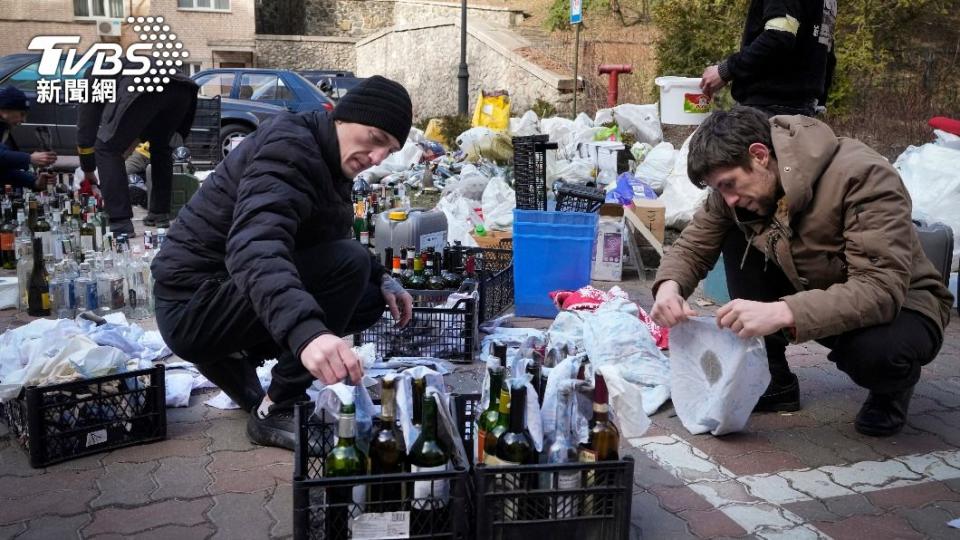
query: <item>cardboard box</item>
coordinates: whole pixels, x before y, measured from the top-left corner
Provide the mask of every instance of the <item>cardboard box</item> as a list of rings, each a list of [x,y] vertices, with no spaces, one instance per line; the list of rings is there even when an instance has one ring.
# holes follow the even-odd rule
[[[597,237],[592,266],[591,279],[602,281],[622,281],[624,245],[623,234],[625,226],[623,214],[624,210],[622,206],[614,204],[603,204],[599,211],[599,219]]]
[[[480,248],[490,248],[503,249],[500,243],[501,240],[506,239],[512,239],[512,230],[508,231],[492,230],[487,230],[485,236],[478,236],[474,233],[470,233]]]
[[[633,206],[629,208],[651,232],[662,244],[664,240],[665,228],[665,205],[659,200],[653,200],[649,199],[635,198],[633,202]]]

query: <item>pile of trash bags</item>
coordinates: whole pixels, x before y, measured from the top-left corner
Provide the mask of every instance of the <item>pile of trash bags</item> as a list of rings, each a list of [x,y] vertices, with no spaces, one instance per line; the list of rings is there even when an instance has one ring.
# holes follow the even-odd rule
[[[385,191],[400,189],[407,194],[420,192],[427,187],[437,188],[440,195],[435,207],[446,215],[448,223],[448,239],[472,247],[478,245],[471,234],[480,226],[489,231],[511,230],[515,204],[512,137],[545,135],[559,148],[546,154],[546,177],[548,198],[552,200],[552,188],[557,179],[569,184],[596,186],[610,191],[629,182],[633,191],[611,200],[617,202],[635,196],[662,199],[666,207],[666,223],[668,227],[683,228],[707,194],[689,182],[686,171],[687,142],[679,149],[664,141],[657,104],[622,104],[612,108],[599,110],[593,118],[582,112],[573,120],[559,117],[539,118],[533,110],[509,119],[509,127],[503,131],[480,125],[469,128],[456,137],[456,148],[447,148],[434,136],[413,127],[402,149],[379,164],[357,175],[371,186]],[[583,156],[582,145],[598,141],[612,141],[624,143],[629,151],[631,169],[624,179],[598,169],[595,160]],[[425,186],[424,177],[429,176],[429,184]]]

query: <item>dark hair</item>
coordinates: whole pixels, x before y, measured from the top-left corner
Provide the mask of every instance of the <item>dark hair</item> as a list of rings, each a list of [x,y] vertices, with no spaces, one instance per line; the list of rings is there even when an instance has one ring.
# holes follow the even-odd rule
[[[751,144],[758,142],[765,145],[773,156],[770,125],[767,114],[751,107],[737,106],[728,111],[716,111],[704,120],[690,141],[687,163],[688,175],[692,183],[702,189],[707,187],[705,179],[715,169],[741,166],[746,170],[751,170],[749,148]]]

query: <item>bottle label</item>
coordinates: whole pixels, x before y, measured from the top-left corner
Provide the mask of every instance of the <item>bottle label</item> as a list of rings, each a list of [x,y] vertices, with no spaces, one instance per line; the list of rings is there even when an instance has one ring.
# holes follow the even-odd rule
[[[43,252],[46,255],[52,255],[53,253],[51,243],[51,236],[50,232],[38,232],[37,235],[41,240]]]
[[[610,407],[606,404],[600,403],[595,403],[597,402],[593,403],[593,412],[598,413],[608,413]]]
[[[475,457],[475,461],[478,463],[484,463],[484,449],[485,439],[487,434],[487,430],[478,429],[477,435]]]
[[[571,490],[580,488],[581,475],[579,471],[575,472],[563,472],[558,474],[557,481],[557,487],[561,490]]]
[[[94,237],[91,235],[81,235],[81,247],[83,251],[90,251],[95,250],[94,245]]]
[[[360,243],[363,245],[369,245],[369,232],[367,231],[361,231],[360,234]]]
[[[401,511],[403,512],[365,513],[349,521],[349,525],[352,539],[356,540],[381,539],[401,539],[410,537],[410,511]]]
[[[124,280],[123,276],[122,277],[114,278],[109,281],[110,301],[110,309],[119,309],[125,307]]]
[[[499,459],[495,454],[485,453],[483,463],[488,466],[501,466],[509,464]]]
[[[412,507],[419,510],[423,510],[438,509],[446,506],[449,499],[449,480],[443,478],[442,480],[422,481],[414,481],[414,501],[412,501]],[[423,467],[415,465],[411,465],[411,473],[435,473],[444,472],[448,469],[445,463],[444,465],[431,467]]]
[[[597,456],[596,452],[590,449],[582,448],[579,452],[579,462],[592,463],[597,462]]]
[[[13,251],[15,243],[15,235],[12,233],[2,233],[0,236],[0,250],[5,251]]]
[[[40,295],[42,296],[41,297],[42,309],[47,310],[49,310],[51,306],[50,297],[49,292],[45,292]]]

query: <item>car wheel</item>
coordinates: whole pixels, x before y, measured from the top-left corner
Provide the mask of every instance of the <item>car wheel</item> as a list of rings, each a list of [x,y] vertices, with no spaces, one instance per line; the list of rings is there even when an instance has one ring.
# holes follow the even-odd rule
[[[230,151],[231,142],[231,138],[238,136],[246,136],[253,131],[250,127],[242,124],[226,124],[220,129],[221,151],[222,158],[226,158]]]

